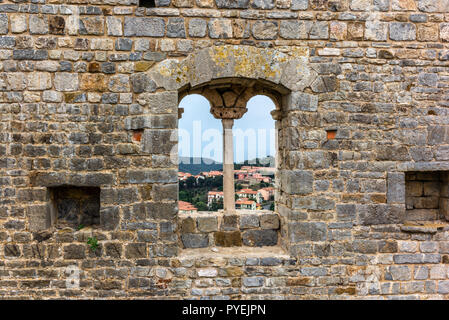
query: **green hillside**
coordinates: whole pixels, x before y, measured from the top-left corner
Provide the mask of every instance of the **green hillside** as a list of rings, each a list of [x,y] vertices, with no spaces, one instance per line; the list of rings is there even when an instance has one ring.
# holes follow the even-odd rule
[[[181,157],[180,156],[179,171],[182,172],[187,172],[195,175],[201,172],[212,171],[222,171],[222,163],[216,162],[214,160],[206,158]]]

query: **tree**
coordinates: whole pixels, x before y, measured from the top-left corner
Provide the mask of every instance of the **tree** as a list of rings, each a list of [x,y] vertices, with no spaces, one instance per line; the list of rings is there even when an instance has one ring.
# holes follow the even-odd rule
[[[185,188],[185,182],[183,180],[179,180],[179,189],[181,190]]]
[[[268,210],[274,211],[275,210],[275,206],[273,201],[270,206],[270,209]]]
[[[216,211],[220,209],[223,209],[223,201],[224,200],[220,199],[218,201],[214,199],[212,202],[210,208],[209,206],[209,211]]]
[[[191,200],[191,196],[190,196],[189,192],[183,190],[179,192],[179,200],[182,201],[191,202],[188,200]]]
[[[196,179],[192,176],[191,176],[187,178],[185,182],[186,182],[186,185],[188,189],[189,189],[193,188],[196,184]]]
[[[198,202],[197,203],[196,201],[195,206],[198,210],[199,211],[207,211],[208,209],[207,205],[205,205],[207,204],[201,201]]]

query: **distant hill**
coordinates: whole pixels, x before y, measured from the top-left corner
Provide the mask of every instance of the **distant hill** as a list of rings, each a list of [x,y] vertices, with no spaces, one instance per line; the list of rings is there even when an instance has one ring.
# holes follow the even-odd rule
[[[180,162],[179,165],[179,172],[187,172],[195,175],[201,172],[216,171],[222,171],[222,162],[217,162],[211,159],[207,158],[183,157],[179,157]],[[275,167],[274,161],[276,160],[271,156],[267,156],[267,157],[250,160],[246,160],[242,163],[237,163],[234,165],[235,169],[239,169],[243,166],[252,165],[252,166],[271,167]]]
[[[265,156],[267,157],[253,159],[251,160],[245,160],[244,162],[240,163],[238,163],[234,165],[235,169],[239,169],[243,166],[248,166],[248,165],[252,166],[263,167],[275,167],[275,158],[272,156]]]
[[[179,172],[186,172],[190,173],[194,175],[201,173],[199,172],[216,171],[222,171],[222,163],[213,161],[215,160],[204,158],[182,157],[179,157],[180,162],[179,165]]]

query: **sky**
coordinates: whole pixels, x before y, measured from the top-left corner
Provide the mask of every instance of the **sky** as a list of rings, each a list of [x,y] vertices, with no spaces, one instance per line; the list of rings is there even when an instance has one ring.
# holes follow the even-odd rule
[[[178,126],[179,142],[178,148],[180,157],[198,157],[209,158],[222,163],[222,127],[221,120],[214,118],[210,112],[210,105],[207,99],[201,95],[193,94],[183,98],[179,105],[180,108],[184,108],[184,112]],[[275,155],[275,140],[274,121],[270,115],[270,111],[275,109],[275,105],[269,97],[259,95],[252,98],[248,101],[247,106],[248,110],[242,118],[234,121],[233,133],[234,137],[234,161],[239,162],[269,155]]]

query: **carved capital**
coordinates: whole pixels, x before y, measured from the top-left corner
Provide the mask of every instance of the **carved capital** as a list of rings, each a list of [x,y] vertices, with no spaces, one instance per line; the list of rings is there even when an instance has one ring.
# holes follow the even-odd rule
[[[282,116],[282,114],[281,110],[273,110],[269,113],[271,114],[273,119],[276,120],[281,120]]]
[[[211,112],[216,119],[239,119],[247,112],[247,108],[224,107],[223,107],[211,107]]]

